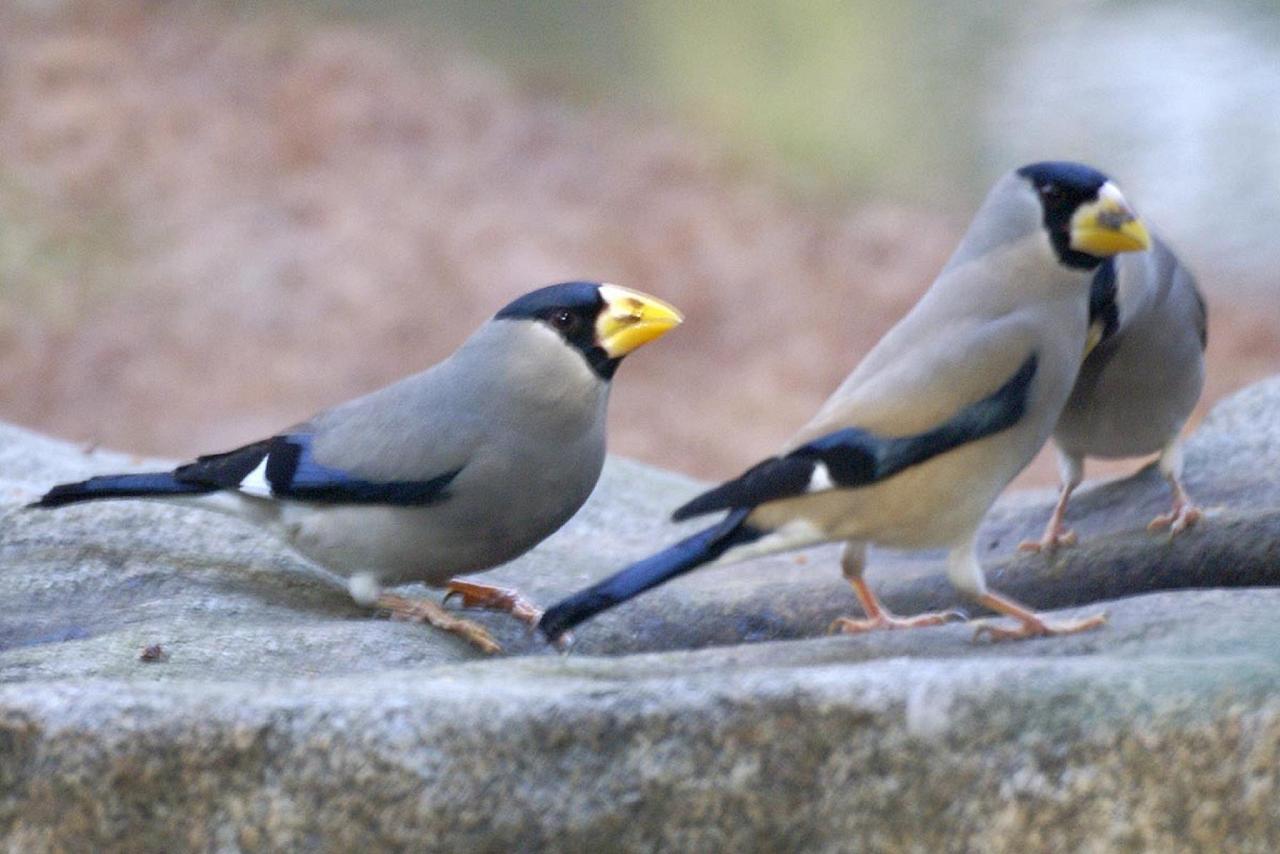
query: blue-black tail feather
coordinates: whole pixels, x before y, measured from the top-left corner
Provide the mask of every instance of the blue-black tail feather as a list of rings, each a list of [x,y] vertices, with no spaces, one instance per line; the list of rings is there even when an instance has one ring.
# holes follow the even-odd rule
[[[172,472],[98,476],[81,482],[62,484],[53,487],[38,501],[28,506],[50,508],[85,501],[116,498],[186,495],[198,495],[218,490],[217,486],[179,481]]]
[[[751,509],[741,509],[730,513],[724,520],[685,539],[658,553],[637,562],[590,587],[561,600],[546,611],[539,623],[539,630],[553,642],[567,631],[595,615],[691,570],[716,559],[733,547],[759,539],[764,533],[744,523]]]

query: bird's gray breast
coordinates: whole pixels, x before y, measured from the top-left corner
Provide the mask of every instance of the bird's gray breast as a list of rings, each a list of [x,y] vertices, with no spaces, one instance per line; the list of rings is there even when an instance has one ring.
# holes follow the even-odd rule
[[[1143,455],[1161,450],[1180,430],[1196,404],[1203,386],[1203,306],[1191,275],[1161,243],[1151,252],[1117,257],[1120,320],[1118,330],[1087,357],[1053,433],[1055,440],[1064,451],[1075,456],[1122,457]]]

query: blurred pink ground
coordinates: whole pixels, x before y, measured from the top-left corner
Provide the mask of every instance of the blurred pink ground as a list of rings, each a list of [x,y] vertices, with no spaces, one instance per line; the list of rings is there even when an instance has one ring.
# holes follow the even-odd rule
[[[485,64],[453,50],[424,51],[375,26],[225,17],[193,5],[71,3],[50,14],[0,4],[0,417],[71,439],[175,457],[231,447],[433,363],[508,299],[537,285],[573,277],[610,280],[666,297],[688,313],[686,326],[628,361],[614,391],[610,445],[617,452],[708,478],[728,476],[772,449],[806,418],[868,348],[928,285],[964,225],[937,214],[878,202],[801,198],[757,163],[742,164],[708,140],[659,117],[574,107],[553,96],[521,90]],[[1274,313],[1212,299],[1209,401],[1280,366]],[[1054,466],[1042,457],[1021,482],[1051,483]]]

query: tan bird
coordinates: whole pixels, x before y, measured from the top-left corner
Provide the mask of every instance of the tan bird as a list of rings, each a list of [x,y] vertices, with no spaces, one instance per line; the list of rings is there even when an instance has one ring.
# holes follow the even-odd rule
[[[1171,487],[1172,509],[1150,521],[1150,530],[1168,529],[1175,535],[1202,518],[1182,483],[1183,457],[1179,434],[1199,398],[1204,384],[1204,352],[1207,341],[1206,306],[1192,275],[1163,241],[1155,238],[1150,251],[1111,258],[1098,269],[1093,284],[1091,339],[1100,342],[1090,351],[1053,434],[1062,484],[1059,498],[1041,539],[1020,544],[1022,551],[1042,551],[1076,543],[1076,534],[1065,527],[1064,519],[1070,495],[1083,479],[1085,457],[1120,458],[1159,453],[1158,466]]]
[[[1047,440],[1075,382],[1089,337],[1090,280],[1104,258],[1149,247],[1148,235],[1115,186],[1102,173],[1077,163],[1035,163],[1004,176],[992,189],[953,256],[920,302],[878,343],[808,424],[776,455],[676,510],[675,519],[728,509],[724,520],[549,608],[538,626],[550,640],[591,616],[702,564],[730,562],[829,541],[845,541],[842,569],[866,611],[866,619],[842,618],[832,628],[845,632],[932,625],[955,617],[953,612],[897,618],[880,604],[862,578],[867,544],[898,548],[949,548],[948,577],[975,601],[1018,620],[1017,628],[983,627],[995,639],[1078,632],[1102,624],[1103,615],[1056,624],[988,589],[974,549],[975,530],[996,497]]]

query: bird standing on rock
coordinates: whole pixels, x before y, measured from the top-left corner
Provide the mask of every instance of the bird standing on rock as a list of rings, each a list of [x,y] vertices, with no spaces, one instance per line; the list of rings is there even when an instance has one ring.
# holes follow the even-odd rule
[[[305,556],[346,578],[353,599],[457,634],[488,653],[499,647],[484,627],[454,615],[438,603],[384,593],[381,586],[419,581],[448,588],[466,606],[503,610],[533,625],[542,613],[513,591],[454,579],[458,574],[482,571],[517,558],[559,528],[580,508],[596,485],[605,457],[606,407],[611,381],[622,357],[680,324],[682,317],[672,306],[648,295],[610,284],[571,282],[535,290],[508,304],[446,359],[426,371],[329,410],[275,436],[226,453],[202,457],[171,472],[110,475],[55,487],[33,506],[46,508],[106,498],[156,498],[229,512],[273,530]]]
[[[1076,535],[1063,526],[1068,500],[1083,478],[1085,457],[1118,458],[1159,453],[1158,467],[1172,489],[1172,508],[1151,521],[1150,530],[1168,528],[1173,535],[1198,522],[1202,513],[1191,501],[1181,481],[1183,458],[1179,434],[1200,396],[1204,381],[1204,352],[1207,341],[1207,308],[1192,275],[1163,241],[1155,237],[1150,251],[1111,258],[1096,271],[1093,286],[1091,338],[1099,342],[1089,353],[1053,433],[1062,484],[1059,499],[1040,540],[1023,542],[1019,548],[1025,551],[1049,550],[1076,542]]]
[[[813,418],[774,456],[676,510],[676,520],[722,510],[730,511],[722,521],[552,606],[542,618],[539,629],[551,640],[594,615],[703,564],[731,562],[829,541],[845,541],[841,567],[866,612],[866,619],[840,618],[831,627],[846,633],[937,624],[960,616],[952,612],[897,618],[879,603],[863,579],[867,543],[899,548],[949,548],[948,577],[962,591],[986,607],[1019,621],[1014,629],[985,624],[978,630],[998,639],[1073,633],[1101,625],[1104,614],[1057,624],[988,589],[973,547],[977,526],[1001,490],[1030,461],[1052,432],[1084,360],[1090,322],[1090,283],[1101,262],[1115,254],[1147,249],[1150,237],[1115,185],[1098,170],[1072,163],[1044,161],[1006,174],[991,190],[952,257],[917,305],[883,337]]]

